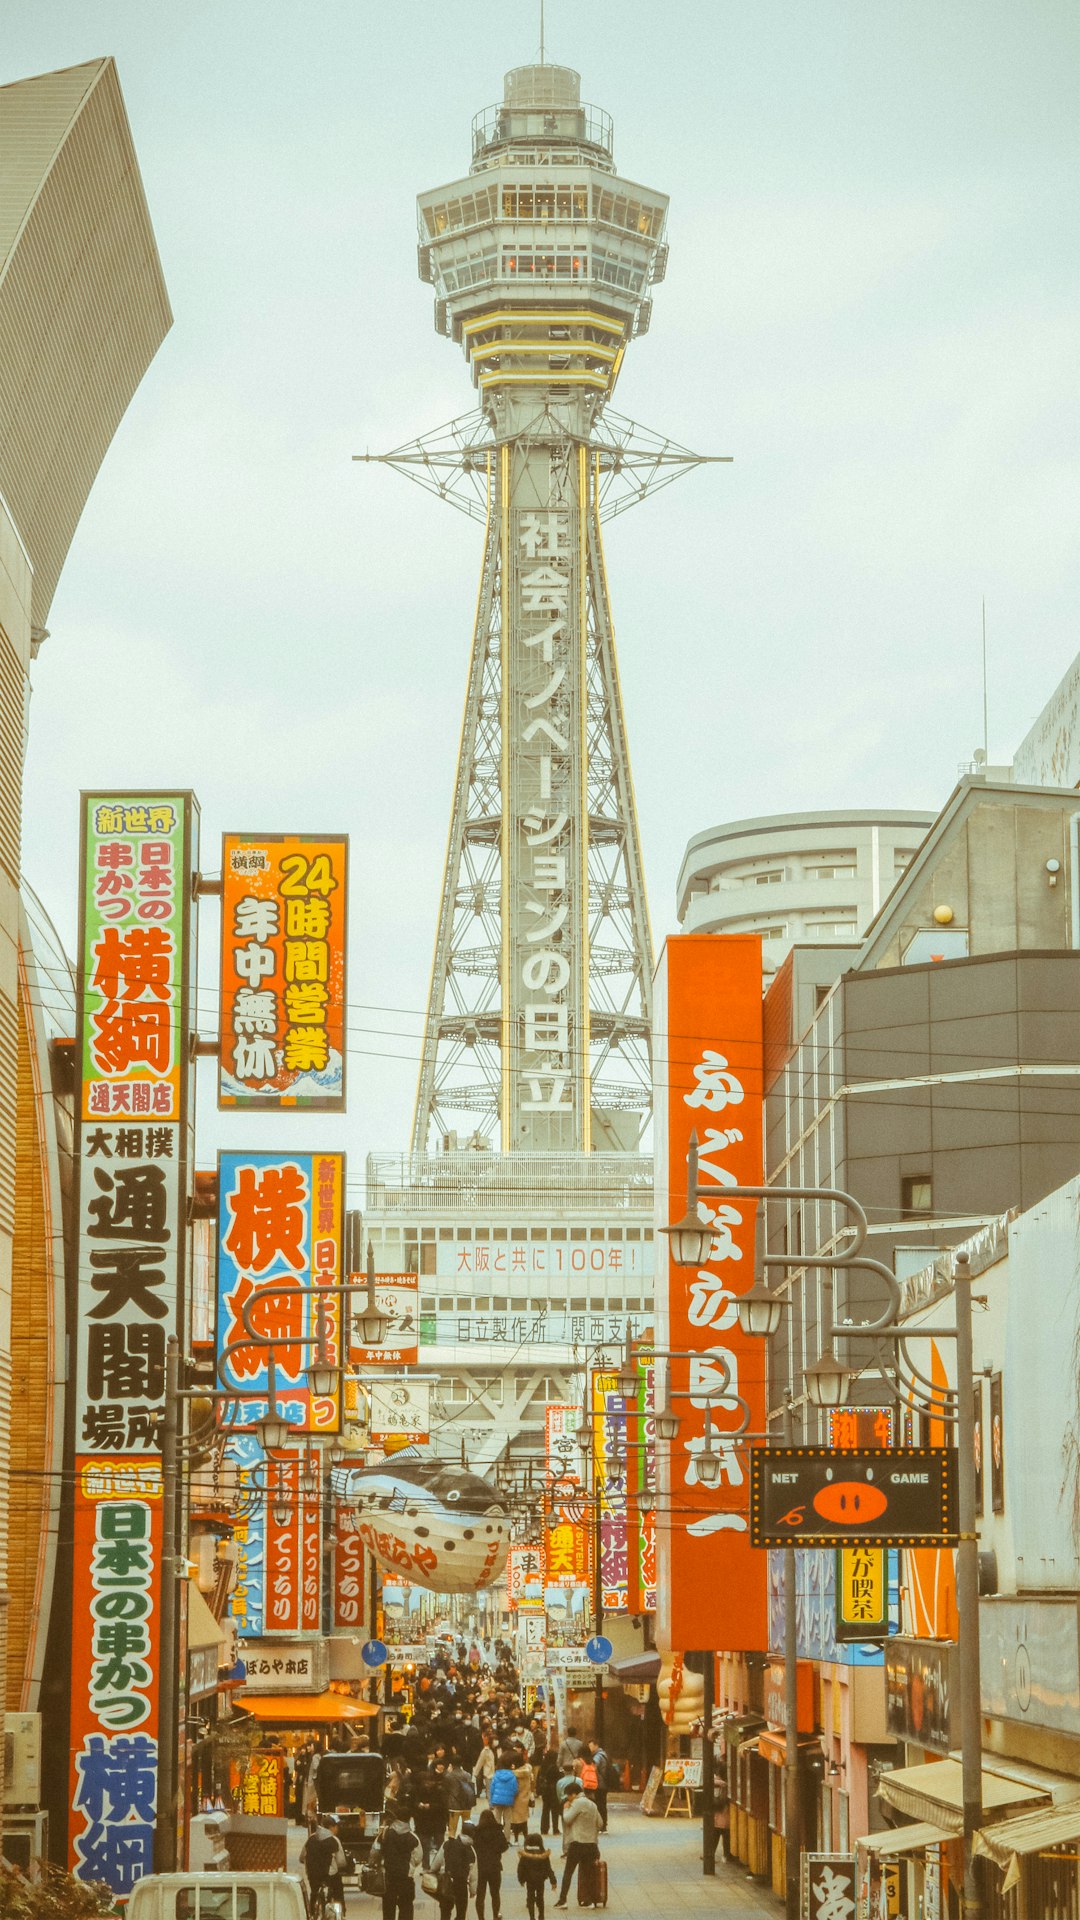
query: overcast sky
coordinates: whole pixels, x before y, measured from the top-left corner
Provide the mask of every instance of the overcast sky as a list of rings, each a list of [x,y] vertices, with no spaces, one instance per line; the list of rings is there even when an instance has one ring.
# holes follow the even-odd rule
[[[991,759],[1008,757],[1077,652],[1077,179],[1080,174],[1080,10],[1069,0],[547,0],[548,57],[581,70],[584,96],[613,113],[618,170],[671,196],[669,273],[619,382],[619,409],[701,451],[734,454],[734,466],[705,468],[610,526],[607,556],[655,929],[674,927],[674,877],[688,836],[720,821],[790,809],[941,804],[981,737],[980,598],[989,613]],[[503,71],[538,55],[537,0],[261,0],[0,0],[0,82],[110,54],[116,57],[176,320],[103,465],[64,572],[34,677],[23,866],[70,944],[75,923],[78,788],[193,786],[202,804],[205,868],[218,867],[221,829],[347,829],[353,837],[351,1088],[348,1119],[308,1125],[315,1144],[406,1146],[449,815],[481,530],[386,470],[349,464],[353,451],[392,446],[471,408],[461,351],[432,331],[431,291],[416,279],[414,194],[467,171],[471,115],[501,96]],[[217,1117],[206,1103],[199,1152],[259,1130]],[[204,913],[203,942],[210,988],[216,924]]]

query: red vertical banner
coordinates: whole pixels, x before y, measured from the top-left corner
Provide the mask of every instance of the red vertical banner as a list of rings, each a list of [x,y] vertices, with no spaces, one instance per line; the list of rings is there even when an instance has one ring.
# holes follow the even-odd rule
[[[272,1474],[267,1501],[265,1564],[264,1632],[268,1635],[297,1633],[301,1626],[300,1536],[300,1457],[295,1452],[272,1455]]]
[[[303,1496],[300,1509],[301,1529],[301,1629],[306,1632],[319,1632],[322,1622],[322,1482],[320,1453],[313,1449],[306,1457],[303,1476]]]
[[[355,1528],[355,1515],[340,1500],[336,1503],[334,1531],[335,1543],[333,1563],[332,1630],[353,1632],[364,1623],[364,1543]]]
[[[742,1419],[738,1395],[749,1407],[749,1431],[763,1431],[766,1408],[764,1343],[740,1333],[736,1299],[754,1283],[755,1208],[752,1202],[724,1202],[722,1188],[763,1183],[763,1043],[761,941],[757,935],[687,936],[668,938],[658,969],[656,1009],[656,1195],[661,1229],[684,1215],[690,1135],[697,1133],[704,1214],[715,1230],[708,1259],[699,1269],[679,1268],[670,1260],[666,1235],[657,1234],[658,1346],[689,1353],[666,1364],[667,1385],[681,1422],[677,1439],[658,1443],[658,1645],[673,1651],[750,1651],[767,1649],[767,1556],[749,1546],[747,1447],[734,1438]],[[710,1426],[712,1451],[720,1456],[719,1484],[702,1485],[696,1464]]]

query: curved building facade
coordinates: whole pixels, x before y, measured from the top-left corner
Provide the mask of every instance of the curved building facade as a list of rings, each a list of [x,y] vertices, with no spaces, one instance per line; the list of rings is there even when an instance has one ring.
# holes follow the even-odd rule
[[[762,936],[765,971],[771,977],[795,943],[855,945],[915,854],[936,815],[918,810],[874,811],[848,810],[755,817],[720,825],[689,840],[677,886],[677,912],[681,932],[758,933]]]

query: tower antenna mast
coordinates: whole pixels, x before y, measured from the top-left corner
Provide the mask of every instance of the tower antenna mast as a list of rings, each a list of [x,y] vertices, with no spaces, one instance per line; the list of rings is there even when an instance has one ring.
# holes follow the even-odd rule
[[[542,67],[545,63],[545,0],[539,0],[540,22],[540,64]]]

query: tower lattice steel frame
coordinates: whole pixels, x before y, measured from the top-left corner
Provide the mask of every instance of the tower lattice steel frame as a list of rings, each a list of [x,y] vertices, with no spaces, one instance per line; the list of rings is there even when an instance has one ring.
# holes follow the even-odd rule
[[[615,175],[609,116],[581,102],[579,76],[570,69],[541,64],[508,73],[503,103],[475,117],[470,175],[419,197],[419,274],[436,288],[436,329],[462,343],[481,409],[380,458],[485,523],[484,553],[413,1131],[414,1153],[464,1127],[481,1139],[498,1126],[503,1151],[635,1150],[649,1112],[652,948],[600,523],[697,464],[702,457],[636,426],[607,407],[628,343],[650,324],[652,287],[664,276],[667,198]]]

